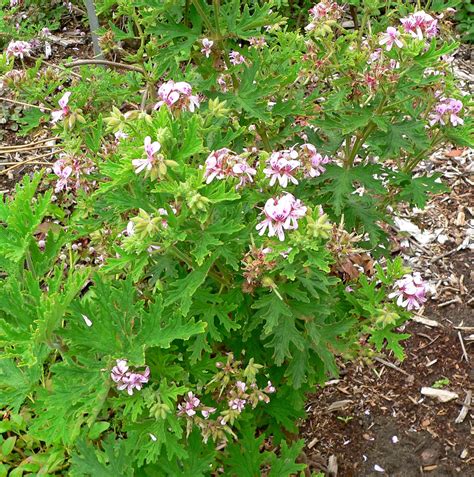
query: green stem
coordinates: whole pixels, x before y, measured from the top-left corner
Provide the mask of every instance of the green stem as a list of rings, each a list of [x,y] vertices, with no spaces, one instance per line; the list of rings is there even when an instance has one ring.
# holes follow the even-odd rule
[[[362,133],[357,135],[357,138],[348,157],[346,151],[346,157],[345,166],[347,169],[351,168],[355,159],[360,148],[364,143],[368,137],[376,127],[376,123],[370,122],[364,129]],[[390,93],[386,93],[382,98],[379,105],[374,113],[374,117],[375,116],[381,113],[385,105]]]
[[[212,34],[214,33],[214,29],[206,13],[202,7],[200,3],[200,0],[192,0],[192,2],[196,9],[200,15],[202,20],[203,20],[206,25],[208,29]]]
[[[364,32],[367,21],[369,17],[369,14],[367,10],[364,13],[361,24],[358,34],[358,44],[360,45],[362,41],[363,32]]]
[[[172,246],[169,250],[174,256],[188,265],[188,267],[194,270],[196,267],[191,258],[186,254],[180,250],[176,246]],[[228,288],[230,288],[230,281],[225,277],[217,273],[210,269],[209,275],[217,281]]]
[[[440,132],[438,129],[434,135],[430,145],[426,148],[418,153],[415,157],[408,161],[407,162],[402,170],[405,173],[413,171],[413,170],[424,157],[427,154],[435,151],[437,146],[442,142],[440,139]]]
[[[264,147],[267,152],[271,152],[272,150],[270,142],[265,129],[264,130],[264,125],[260,125],[262,126],[257,127],[257,131],[261,138],[264,145]]]
[[[222,35],[221,33],[219,20],[220,10],[220,1],[218,0],[213,0],[214,13],[215,19],[215,27],[218,38],[220,40],[222,39]]]

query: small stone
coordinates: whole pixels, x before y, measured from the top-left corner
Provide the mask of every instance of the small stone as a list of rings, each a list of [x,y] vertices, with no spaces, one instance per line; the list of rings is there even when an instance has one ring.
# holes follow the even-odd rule
[[[435,449],[431,448],[427,449],[426,449],[421,453],[420,457],[422,465],[425,466],[435,465],[437,462],[439,458],[439,451]]]

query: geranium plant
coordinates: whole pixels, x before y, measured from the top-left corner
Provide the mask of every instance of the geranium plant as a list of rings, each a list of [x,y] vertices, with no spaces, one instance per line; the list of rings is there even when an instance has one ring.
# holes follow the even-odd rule
[[[437,175],[415,174],[416,166],[445,141],[469,145],[467,101],[455,88],[448,60],[457,47],[434,12],[410,11],[406,5],[392,5],[389,15],[378,15],[385,2],[362,6],[353,30],[341,25],[347,10],[343,4],[324,1],[300,13],[307,23],[291,30],[273,2],[153,2],[120,0],[97,5],[104,25],[101,44],[106,54],[122,48],[126,53],[117,71],[83,65],[81,79],[64,69],[38,82],[12,74],[28,59],[13,42],[5,51],[4,82],[24,102],[50,101],[35,122],[47,124],[62,138],[63,151],[50,172],[26,178],[0,207],[1,284],[0,289],[0,396],[5,408],[3,430],[15,438],[15,452],[6,454],[3,465],[27,472],[66,472],[72,475],[296,475],[304,470],[303,442],[297,440],[297,420],[304,415],[304,396],[337,372],[337,361],[386,350],[403,359],[401,326],[425,300],[426,286],[419,275],[411,275],[399,259],[391,260],[386,230],[395,204],[404,201],[422,208],[429,193],[444,191]],[[261,450],[266,439],[273,450]]]

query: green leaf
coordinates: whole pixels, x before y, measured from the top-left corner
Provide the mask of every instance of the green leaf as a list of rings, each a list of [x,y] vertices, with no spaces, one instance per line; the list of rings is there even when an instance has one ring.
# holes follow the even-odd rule
[[[6,439],[2,444],[1,449],[2,455],[5,457],[9,455],[12,451],[15,445],[17,438],[16,436],[11,436]]]
[[[271,469],[268,477],[288,477],[296,475],[298,472],[302,471],[306,468],[306,464],[301,464],[296,462],[302,451],[304,446],[304,440],[302,439],[295,442],[289,448],[286,442],[282,442],[279,456],[272,454],[268,461]]]
[[[266,459],[267,453],[260,450],[265,440],[264,434],[259,437],[255,437],[256,429],[250,423],[246,423],[242,429],[238,440],[234,441],[228,445],[227,450],[228,456],[225,460],[225,470],[227,475],[235,475],[241,477],[259,477],[261,475],[261,469]]]
[[[398,158],[402,153],[402,151],[413,154],[416,151],[422,150],[428,147],[430,143],[423,122],[416,120],[404,120],[398,123],[392,123],[388,125],[386,131],[380,130],[375,132],[370,135],[366,142],[373,147],[375,153],[383,157]]]
[[[395,357],[399,360],[403,360],[405,356],[403,348],[400,344],[400,342],[409,338],[410,336],[409,334],[393,333],[391,327],[386,327],[382,329],[375,329],[371,331],[371,337],[369,338],[369,342],[373,343],[379,353],[386,345],[386,348],[394,353]]]
[[[192,271],[184,278],[173,281],[166,297],[164,305],[169,306],[178,302],[180,303],[179,311],[182,316],[186,316],[188,313],[192,303],[192,298],[194,294],[206,279],[213,262],[214,261],[209,259],[201,266]]]
[[[105,421],[98,421],[93,424],[88,433],[88,438],[92,440],[93,440],[97,439],[100,435],[110,427],[110,423]]]
[[[114,435],[111,434],[101,443],[102,451],[86,443],[85,440],[78,440],[76,444],[76,451],[72,457],[72,465],[70,471],[71,477],[132,477],[134,474],[131,460],[124,448],[126,440],[120,439],[116,440]]]
[[[427,176],[413,177],[412,175],[399,172],[396,178],[396,182],[400,187],[400,192],[398,195],[401,201],[406,201],[411,205],[420,208],[424,208],[426,204],[430,194],[437,194],[449,191],[447,187],[439,181],[440,177],[440,174],[435,174],[431,176]]]

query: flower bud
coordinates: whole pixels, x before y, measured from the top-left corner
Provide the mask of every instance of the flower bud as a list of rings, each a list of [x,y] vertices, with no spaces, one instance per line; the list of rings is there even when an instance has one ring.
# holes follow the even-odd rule
[[[188,197],[187,204],[190,209],[194,212],[199,211],[205,211],[207,208],[210,201],[209,199],[196,192],[195,192]]]
[[[313,238],[329,239],[332,228],[332,224],[329,221],[327,215],[323,213],[315,220],[309,215],[307,219],[308,225],[308,230]]]
[[[227,103],[224,99],[224,101],[220,101],[218,100],[220,99],[217,98],[209,100],[208,105],[209,113],[213,116],[217,118],[221,117],[225,117],[230,113],[230,109],[226,108]]]
[[[377,310],[377,312],[375,322],[376,326],[381,328],[385,328],[386,326],[395,325],[397,320],[400,316],[398,314],[392,311],[390,311],[385,308]]]
[[[135,225],[134,229],[136,237],[142,238],[155,235],[159,230],[159,226],[161,222],[161,217],[153,217],[141,208],[138,216],[131,219],[131,220]]]

